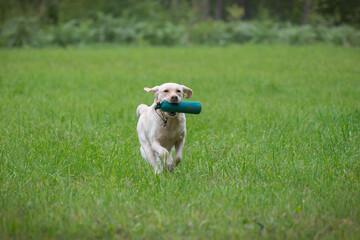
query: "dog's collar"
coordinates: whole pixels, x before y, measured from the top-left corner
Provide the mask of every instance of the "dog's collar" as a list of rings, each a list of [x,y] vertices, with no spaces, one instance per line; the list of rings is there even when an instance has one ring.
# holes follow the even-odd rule
[[[157,102],[155,106],[155,110],[162,108],[161,107],[161,103],[159,102]]]
[[[162,126],[163,125],[164,128],[166,126],[168,119],[168,118],[163,116],[163,118],[157,111],[157,109],[161,108],[159,107],[160,103],[157,103],[157,105],[155,105],[155,111],[160,118],[163,122]]]

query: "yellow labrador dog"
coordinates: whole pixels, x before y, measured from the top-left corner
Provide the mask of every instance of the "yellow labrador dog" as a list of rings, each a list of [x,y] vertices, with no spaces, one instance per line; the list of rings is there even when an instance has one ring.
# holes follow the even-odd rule
[[[141,154],[155,170],[156,175],[161,172],[165,162],[167,170],[173,171],[176,165],[180,163],[186,134],[186,119],[184,113],[168,112],[161,111],[161,109],[155,110],[156,104],[165,100],[171,103],[180,103],[186,94],[186,98],[191,98],[193,92],[191,89],[185,86],[174,83],[165,83],[165,84],[151,88],[143,88],[147,92],[151,92],[155,93],[155,98],[154,102],[150,107],[144,104],[140,104],[137,109],[138,122],[137,127],[138,136],[141,146],[140,148]],[[171,151],[174,146],[175,148],[175,155],[174,160],[171,155]]]

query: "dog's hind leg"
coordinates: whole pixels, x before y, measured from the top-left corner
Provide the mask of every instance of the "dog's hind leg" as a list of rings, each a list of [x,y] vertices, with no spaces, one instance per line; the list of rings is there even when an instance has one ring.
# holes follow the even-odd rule
[[[177,165],[181,162],[183,149],[184,145],[184,139],[181,140],[175,143],[175,164]]]

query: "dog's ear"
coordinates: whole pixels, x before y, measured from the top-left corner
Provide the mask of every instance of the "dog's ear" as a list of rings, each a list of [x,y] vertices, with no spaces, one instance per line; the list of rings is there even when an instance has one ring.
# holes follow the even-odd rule
[[[159,86],[156,86],[152,88],[151,89],[146,87],[143,89],[147,92],[155,92],[156,94],[157,90],[158,92]]]
[[[160,100],[158,100],[159,95],[158,97],[159,93],[159,86],[156,86],[152,88],[151,89],[146,87],[143,89],[147,92],[154,92],[155,94],[155,101],[156,103]]]
[[[189,88],[183,85],[182,84],[183,92],[187,95],[186,98],[188,99],[192,97],[193,93],[192,89]]]

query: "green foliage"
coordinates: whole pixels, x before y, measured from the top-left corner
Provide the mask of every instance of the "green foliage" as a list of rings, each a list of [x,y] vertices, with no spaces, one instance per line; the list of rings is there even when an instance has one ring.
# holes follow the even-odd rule
[[[244,8],[240,7],[236,4],[234,4],[226,8],[226,10],[228,13],[228,20],[241,20],[243,18],[244,14]]]
[[[97,13],[94,17],[80,20],[71,20],[62,24],[54,25],[40,25],[38,21],[34,18],[16,18],[7,22],[2,26],[1,39],[2,45],[8,47],[36,46],[57,45],[62,46],[95,43],[145,44],[156,45],[165,45],[170,46],[175,45],[198,44],[218,45],[252,43],[274,43],[303,45],[306,44],[323,43],[344,46],[360,46],[360,30],[354,28],[346,25],[333,27],[322,25],[294,25],[290,23],[285,24],[268,20],[260,22],[254,22],[234,21],[230,22],[216,21],[207,21],[196,23],[190,26],[183,24],[178,24],[168,21],[142,21],[132,18],[125,18],[115,17],[101,13]]]
[[[327,239],[358,239],[360,235],[360,117],[359,48],[342,48],[330,46],[312,46],[254,45],[249,44],[238,46],[212,47],[122,47],[105,45],[79,48],[20,49],[16,50],[0,49],[0,239],[165,239]],[[201,102],[203,109],[200,115],[187,115],[187,135],[182,161],[173,173],[165,172],[158,176],[141,156],[136,131],[136,107],[141,103],[152,104],[155,96],[144,91],[143,87],[151,87],[165,82],[176,82],[191,87],[194,92],[191,100]]]
[[[94,34],[91,21],[81,21],[81,22],[74,20],[70,20],[72,21],[67,22],[64,24],[57,26],[56,26],[52,29],[54,37],[53,43],[61,46],[65,46],[71,44],[80,44],[89,43],[93,42],[93,36]]]
[[[180,25],[174,25],[173,23],[169,22],[159,24],[159,23],[148,24],[144,23],[145,28],[143,30],[144,34],[143,35],[143,40],[148,43],[154,45],[169,45],[182,44],[186,42],[186,37],[184,28]]]
[[[278,24],[268,20],[260,22],[255,22],[254,24],[256,28],[256,31],[253,32],[254,35],[252,37],[251,42],[258,43],[273,43],[278,39],[276,39],[279,28],[278,29]]]
[[[311,44],[316,43],[316,34],[311,26],[307,25],[303,26],[293,26],[289,26],[281,29],[277,32],[278,37],[278,41],[281,43],[292,44]]]
[[[64,45],[84,43],[102,43],[106,42],[111,43],[134,44],[168,45],[172,45],[181,44],[186,42],[185,36],[186,38],[184,27],[180,25],[176,25],[170,22],[140,22],[133,19],[115,18],[109,15],[99,14],[93,20],[79,21],[73,20],[54,28],[55,33],[54,44]]]
[[[190,37],[192,43],[199,44],[222,45],[229,43],[231,35],[230,34],[228,25],[226,23],[217,21],[209,21],[205,22],[201,22],[197,24],[194,25],[191,29],[189,33]]]
[[[42,24],[62,24],[74,19],[84,19],[91,18],[99,12],[103,12],[114,17],[129,18],[133,18],[138,21],[163,22],[185,23],[192,24],[196,22],[215,18],[215,12],[222,12],[221,20],[238,20],[242,19],[251,21],[268,20],[286,22],[290,22],[294,24],[305,24],[319,22],[326,25],[332,24],[341,25],[345,24],[359,27],[360,19],[360,1],[352,0],[253,0],[175,0],[145,0],[139,1],[127,0],[27,0],[0,0],[0,24],[7,20],[17,16],[36,16],[40,19]],[[223,4],[216,4],[220,2]]]
[[[257,26],[254,24],[249,24],[245,22],[239,22],[237,23],[232,23],[231,25],[231,29],[232,41],[239,43],[243,43],[252,42],[255,35],[257,34],[258,30]]]
[[[10,47],[18,47],[32,45],[37,45],[38,42],[40,29],[38,20],[35,18],[17,17],[8,21],[2,26],[1,35],[1,41],[5,46]]]
[[[360,31],[357,31],[353,28],[349,26],[345,26],[341,27],[337,27],[330,29],[331,42],[332,42],[337,45],[349,45],[360,46]]]

